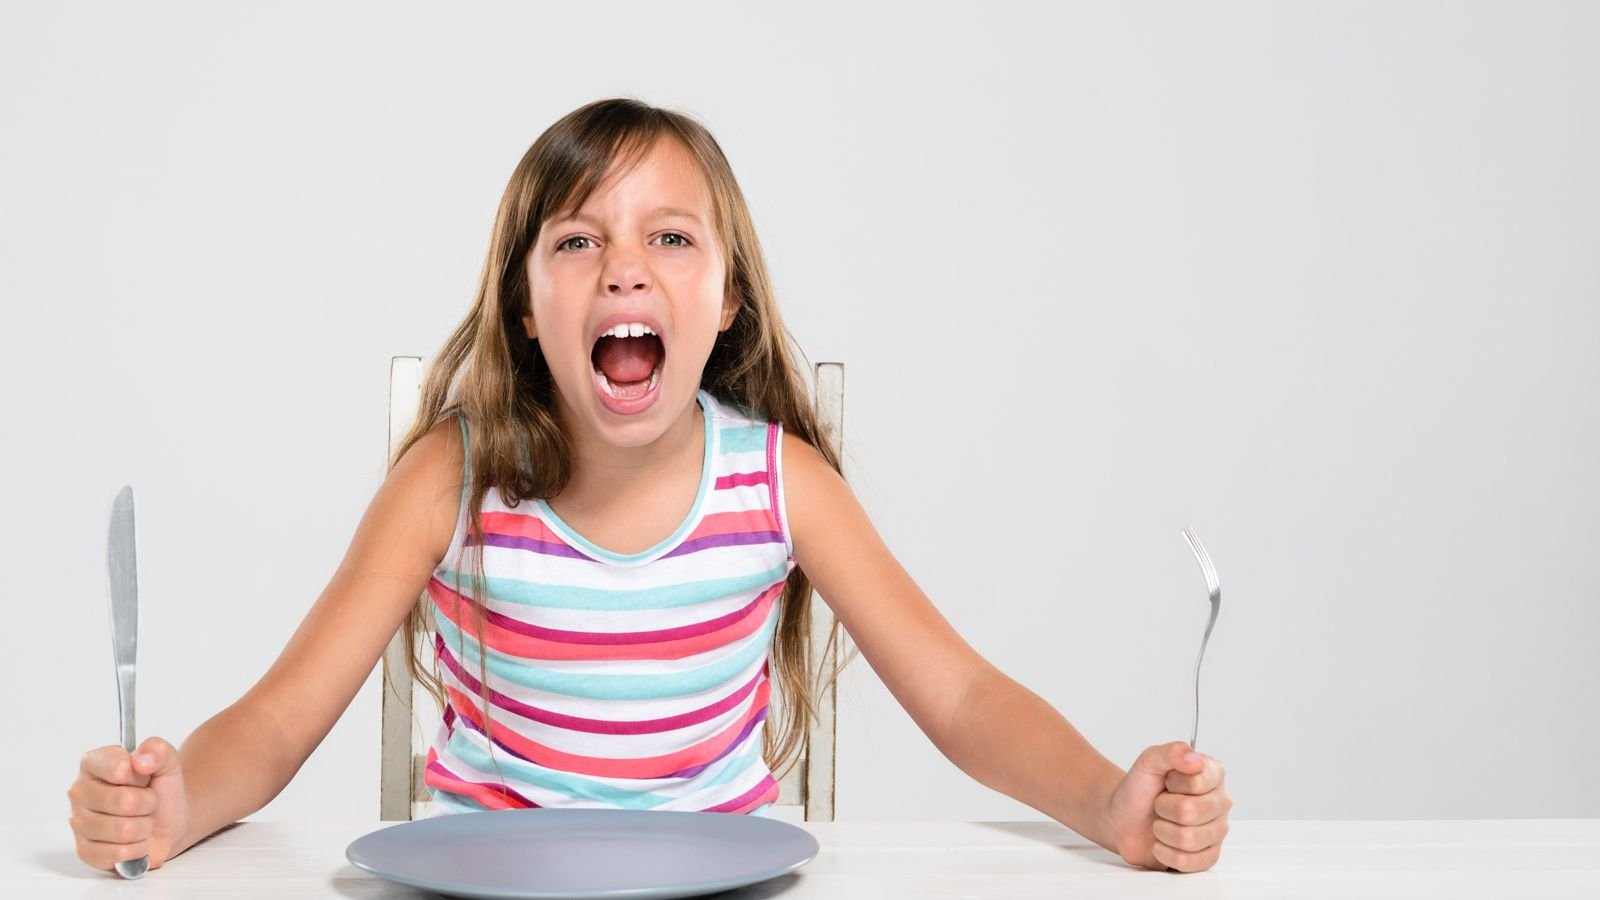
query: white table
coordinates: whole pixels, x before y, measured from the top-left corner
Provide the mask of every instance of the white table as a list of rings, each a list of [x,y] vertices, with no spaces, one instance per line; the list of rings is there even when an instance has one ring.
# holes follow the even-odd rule
[[[1600,819],[1547,820],[1233,821],[1219,864],[1208,872],[1179,874],[1137,869],[1054,822],[975,823],[874,821],[803,823],[822,845],[819,856],[792,874],[716,897],[722,900],[775,897],[877,900],[881,898],[1298,898],[1398,897],[1503,898],[1600,898]],[[246,821],[224,830],[136,882],[93,870],[76,858],[70,827],[63,821],[8,823],[0,898],[420,898],[437,896],[380,880],[347,863],[343,851],[354,838],[394,823],[298,823]]]

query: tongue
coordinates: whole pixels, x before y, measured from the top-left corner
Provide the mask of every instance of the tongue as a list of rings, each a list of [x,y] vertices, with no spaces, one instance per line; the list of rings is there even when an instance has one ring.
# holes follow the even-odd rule
[[[623,338],[605,337],[600,340],[595,351],[595,363],[612,384],[624,384],[646,381],[662,357],[662,349],[659,339],[652,335],[644,335],[636,338]]]

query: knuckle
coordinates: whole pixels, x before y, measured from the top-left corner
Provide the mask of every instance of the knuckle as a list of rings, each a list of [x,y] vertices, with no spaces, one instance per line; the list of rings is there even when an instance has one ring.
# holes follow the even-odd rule
[[[1188,852],[1196,849],[1197,838],[1193,829],[1179,826],[1173,826],[1171,839],[1164,839],[1164,842],[1177,851]]]

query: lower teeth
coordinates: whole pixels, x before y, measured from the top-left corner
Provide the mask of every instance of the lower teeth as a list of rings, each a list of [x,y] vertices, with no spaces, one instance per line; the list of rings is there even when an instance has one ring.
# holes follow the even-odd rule
[[[624,397],[619,395],[612,384],[602,371],[595,370],[603,388],[608,395],[616,399],[629,400],[638,399],[651,390],[657,385],[660,371],[660,367],[658,366],[653,370],[646,386],[636,397]]]

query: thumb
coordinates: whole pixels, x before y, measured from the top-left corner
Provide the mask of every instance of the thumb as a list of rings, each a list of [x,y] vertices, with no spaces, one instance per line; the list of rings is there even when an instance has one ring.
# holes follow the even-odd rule
[[[1137,777],[1142,784],[1148,786],[1152,798],[1164,790],[1167,773],[1173,771],[1191,775],[1203,772],[1205,764],[1204,758],[1194,751],[1187,742],[1176,741],[1149,747],[1137,758],[1129,772],[1129,778]]]
[[[177,772],[180,768],[180,760],[178,750],[167,741],[158,737],[151,737],[142,742],[133,755],[132,763],[135,774],[152,779]]]

